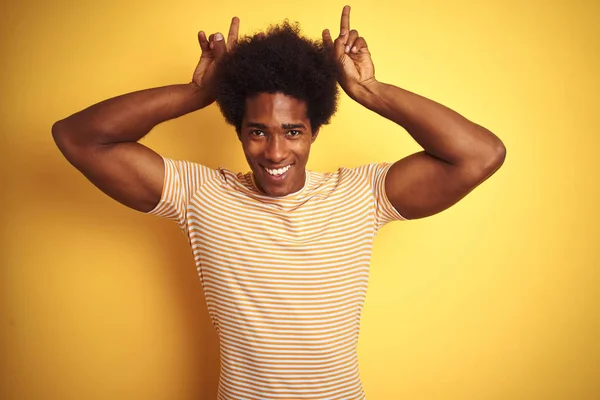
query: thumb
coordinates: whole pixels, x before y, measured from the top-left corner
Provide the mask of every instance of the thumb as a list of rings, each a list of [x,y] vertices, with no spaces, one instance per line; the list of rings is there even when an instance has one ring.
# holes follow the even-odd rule
[[[214,36],[213,41],[213,50],[215,55],[215,59],[217,63],[221,60],[223,56],[227,51],[226,43],[225,42],[222,34],[217,32]]]

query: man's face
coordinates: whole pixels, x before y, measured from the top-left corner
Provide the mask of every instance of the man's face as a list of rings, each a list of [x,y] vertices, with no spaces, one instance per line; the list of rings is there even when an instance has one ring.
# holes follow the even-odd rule
[[[258,189],[270,196],[279,197],[298,191],[305,185],[305,169],[312,142],[316,139],[318,132],[312,132],[310,121],[307,115],[306,102],[278,93],[273,94],[262,93],[253,97],[246,99],[244,116],[239,135],[247,161],[254,174]]]

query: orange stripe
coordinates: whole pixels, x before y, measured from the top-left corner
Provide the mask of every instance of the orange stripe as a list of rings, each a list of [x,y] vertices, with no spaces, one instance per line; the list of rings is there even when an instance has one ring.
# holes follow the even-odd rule
[[[176,221],[188,237],[204,290],[210,315],[221,339],[221,375],[218,398],[304,399],[365,399],[358,372],[356,349],[360,317],[366,293],[370,257],[374,235],[388,221],[403,220],[385,196],[385,175],[392,164],[371,164],[351,169],[343,168],[331,173],[308,172],[306,186],[300,192],[281,198],[268,198],[254,187],[250,174],[237,174],[224,169],[214,170],[198,164],[164,158],[165,176],[161,201],[150,213]]]

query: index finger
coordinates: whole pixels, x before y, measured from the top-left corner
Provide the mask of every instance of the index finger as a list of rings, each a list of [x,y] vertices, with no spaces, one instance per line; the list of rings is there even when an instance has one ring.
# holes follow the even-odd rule
[[[345,35],[349,32],[350,28],[350,6],[346,5],[343,9],[341,18],[340,29],[340,36],[344,36]]]
[[[230,50],[237,43],[239,30],[240,21],[238,17],[233,17],[230,27],[227,40],[227,46]]]

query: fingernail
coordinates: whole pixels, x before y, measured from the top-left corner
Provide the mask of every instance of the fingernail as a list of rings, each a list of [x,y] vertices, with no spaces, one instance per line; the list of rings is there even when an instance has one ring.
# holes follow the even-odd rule
[[[346,29],[342,29],[340,33],[341,36],[343,36],[347,34],[347,30]]]
[[[214,37],[216,41],[220,41],[224,39],[223,38],[222,34],[218,33],[216,33]]]
[[[355,45],[352,49],[352,52],[355,52],[353,53],[357,52],[357,48]]]
[[[348,44],[345,48],[345,52],[348,53],[350,49],[350,47]]]

